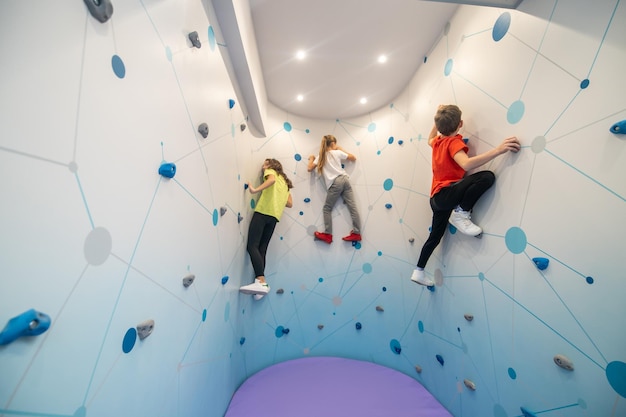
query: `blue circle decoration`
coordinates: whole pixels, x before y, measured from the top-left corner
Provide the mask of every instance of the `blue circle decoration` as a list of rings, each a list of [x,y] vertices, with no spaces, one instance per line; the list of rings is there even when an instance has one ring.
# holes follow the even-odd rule
[[[392,136],[391,135],[388,139],[388,143],[391,144],[394,142],[394,137]]]
[[[128,329],[123,339],[122,348],[123,352],[126,354],[130,352],[133,348],[135,344],[137,335],[137,332],[135,328],[132,328]]]
[[[111,62],[113,71],[118,78],[123,79],[125,76],[125,66],[121,58],[117,55],[113,55]]]
[[[376,124],[372,122],[368,126],[368,130],[370,133],[375,131],[376,129]]]
[[[418,321],[418,329],[420,333],[423,333],[424,331],[424,325],[422,321],[420,321],[422,320]]]
[[[525,249],[527,244],[527,239],[525,234],[522,229],[516,227],[512,227],[506,232],[505,239],[506,245],[509,250],[514,254],[518,254],[522,253]]]
[[[525,106],[522,101],[518,100],[511,104],[507,112],[507,121],[511,124],[515,124],[519,122],[522,118],[524,114],[525,110]]]
[[[297,153],[294,155],[294,159],[297,161],[301,161],[302,157],[299,153]]]
[[[209,25],[208,30],[208,38],[209,44],[211,51],[214,51],[215,49],[216,44],[215,33],[213,27]]]
[[[607,379],[612,388],[622,397],[626,398],[626,363],[619,361],[614,361],[609,363],[606,369],[606,373]]]
[[[509,12],[504,12],[497,19],[492,31],[492,37],[495,42],[499,41],[505,36],[509,29],[511,21],[511,16]]]
[[[207,311],[205,308],[202,313],[202,321],[205,322],[207,317]]]
[[[168,45],[165,50],[167,60],[170,62],[172,62],[173,56],[171,49]]]
[[[593,285],[594,281],[593,277],[589,276],[587,277],[586,278],[586,282],[591,285],[592,283]]]
[[[283,127],[285,131],[290,132],[292,129],[292,125],[288,122],[284,122]]]
[[[384,181],[383,186],[385,191],[390,191],[393,187],[393,180],[390,178],[389,178]]]
[[[217,225],[219,217],[219,214],[217,209],[214,209],[212,219],[214,227],[215,226]]]
[[[275,336],[278,338],[282,337],[285,333],[284,332],[284,327],[282,326],[278,326],[275,331]]]
[[[453,61],[452,59],[448,59],[445,65],[444,70],[444,74],[445,76],[449,76],[452,70],[453,66]]]
[[[362,269],[364,273],[368,274],[372,272],[372,265],[369,263],[364,263]]]
[[[391,351],[395,354],[400,354],[402,349],[401,350],[401,345],[399,341],[395,339],[392,339],[390,342],[390,347]]]
[[[512,368],[508,368],[508,373],[509,377],[513,380],[515,380],[517,376],[516,371]]]
[[[589,85],[590,82],[589,79],[584,79],[580,84],[580,88],[582,89],[586,89]]]

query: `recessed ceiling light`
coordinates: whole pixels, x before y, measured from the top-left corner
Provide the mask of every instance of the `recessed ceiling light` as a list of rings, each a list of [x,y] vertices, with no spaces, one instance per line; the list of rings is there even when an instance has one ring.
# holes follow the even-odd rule
[[[297,100],[301,102],[303,101],[304,97],[302,94],[300,94],[297,96]]]
[[[297,50],[296,57],[297,59],[302,60],[306,57],[306,52],[302,50],[298,51]]]
[[[360,103],[362,104],[366,104],[367,102],[367,98],[364,97],[360,99]]]
[[[384,63],[387,62],[387,56],[385,55],[380,55],[378,58],[378,62],[380,63]]]

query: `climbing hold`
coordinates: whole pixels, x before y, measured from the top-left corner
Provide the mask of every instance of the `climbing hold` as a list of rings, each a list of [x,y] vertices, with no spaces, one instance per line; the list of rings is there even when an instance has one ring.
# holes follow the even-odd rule
[[[403,140],[399,140],[398,143],[398,145],[403,145],[404,141]]]
[[[241,125],[240,123],[240,130],[241,132],[245,131],[246,127],[247,127],[246,125],[242,123]]]
[[[283,328],[282,331],[282,333],[286,335],[287,334],[290,332],[289,328]]]
[[[229,104],[229,108],[232,109],[235,105],[235,100],[231,99],[229,99],[228,104]]]
[[[540,270],[544,270],[548,267],[549,261],[550,260],[546,258],[537,257],[533,258],[532,259],[538,269]]]
[[[415,369],[417,373],[421,373],[422,371],[422,367],[418,365],[415,365]]]
[[[228,282],[229,278],[229,276],[226,276],[222,277],[221,281],[222,285],[224,285]]]
[[[429,290],[431,292],[435,292],[435,286],[433,285],[429,285],[431,286],[427,286],[427,290]]]
[[[97,20],[102,23],[106,22],[112,15],[113,11],[113,7],[110,0],[84,0],[84,4],[85,3],[91,15]]]
[[[529,411],[525,408],[524,407],[520,407],[520,409],[524,417],[536,417],[538,416],[534,413]]]
[[[355,326],[357,330],[361,330],[362,326],[363,325],[359,322],[358,321],[355,325]]]
[[[410,239],[409,237],[409,241],[412,245],[415,241],[415,240],[412,236]]]
[[[207,123],[203,123],[198,126],[198,132],[204,137],[202,138],[207,138],[209,133],[209,129]]]
[[[155,324],[154,320],[149,319],[141,323],[136,326],[137,334],[140,340],[142,340],[149,336],[152,332],[154,328],[154,324]]]
[[[237,214],[238,222],[238,223],[242,223],[240,222],[244,219],[243,218],[240,213]]]
[[[49,328],[51,321],[50,317],[44,313],[38,312],[33,309],[31,309],[9,320],[7,324],[0,334],[0,345],[5,345],[10,343],[23,336],[36,336],[43,333]]]
[[[468,379],[464,379],[464,385],[469,389],[473,391],[477,390],[476,389],[476,386],[474,382]]]
[[[467,321],[472,321],[474,317],[472,314],[465,314],[464,317]]]
[[[553,359],[556,365],[560,367],[569,371],[573,371],[574,369],[573,362],[568,358],[564,355],[560,354],[556,354]]]
[[[310,198],[309,199],[308,197],[304,199],[304,201],[305,203],[309,203],[311,201]]]
[[[278,294],[282,294],[284,293],[284,289],[280,288],[278,289],[277,289],[276,293]]]
[[[182,281],[184,287],[186,288],[190,286],[194,281],[195,279],[195,275],[193,274],[189,274],[183,278]]]
[[[188,34],[188,37],[194,47],[199,48],[201,48],[201,43],[198,36],[198,32],[196,31],[195,31]]]
[[[163,162],[160,167],[158,171],[161,176],[169,178],[173,178],[175,176],[176,172],[176,165],[173,163],[167,163]]]
[[[462,139],[465,144],[467,144],[469,142],[469,138],[464,138]]]
[[[444,360],[442,356],[438,354],[436,356],[437,361],[443,366],[444,364]]]
[[[474,236],[475,238],[482,239],[483,234],[482,232],[480,233],[479,234]]]
[[[317,327],[320,331],[321,330],[324,328],[324,325],[322,324],[318,324]]]
[[[245,337],[241,337],[239,342],[241,346],[242,345],[245,343],[246,339]]]
[[[388,203],[386,205],[385,203],[385,207],[388,209],[391,209],[392,208],[392,204]]]
[[[618,122],[611,126],[610,131],[615,134],[625,134],[626,132],[626,120],[621,120],[623,121]]]
[[[384,308],[382,306],[378,305],[377,307],[376,305],[376,311],[383,312],[384,312]]]
[[[227,208],[225,207],[220,207],[220,217],[224,215],[227,211]]]

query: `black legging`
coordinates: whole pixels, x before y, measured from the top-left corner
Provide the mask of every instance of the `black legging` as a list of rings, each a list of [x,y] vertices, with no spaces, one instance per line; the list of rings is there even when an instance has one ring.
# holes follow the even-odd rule
[[[437,192],[430,200],[430,205],[433,212],[431,231],[429,236],[422,249],[417,265],[420,268],[424,268],[433,252],[440,242],[445,233],[449,218],[453,209],[459,206],[466,211],[470,211],[474,206],[478,200],[495,182],[495,175],[490,171],[481,171],[476,173],[469,175],[453,185],[444,188]]]
[[[247,250],[249,254],[256,277],[264,276],[264,272],[266,260],[266,253],[277,222],[275,217],[256,212],[255,211],[250,223],[248,235]]]

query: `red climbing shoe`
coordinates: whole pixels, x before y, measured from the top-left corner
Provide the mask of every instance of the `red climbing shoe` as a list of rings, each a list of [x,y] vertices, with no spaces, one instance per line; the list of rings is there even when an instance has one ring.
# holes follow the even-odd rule
[[[343,237],[342,240],[347,241],[362,241],[361,234],[354,233],[352,230],[351,233],[347,236]]]
[[[331,244],[332,242],[332,234],[325,233],[319,232],[316,231],[315,233],[314,231],[314,235],[316,239],[321,240],[327,243],[327,244]]]

